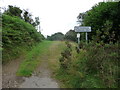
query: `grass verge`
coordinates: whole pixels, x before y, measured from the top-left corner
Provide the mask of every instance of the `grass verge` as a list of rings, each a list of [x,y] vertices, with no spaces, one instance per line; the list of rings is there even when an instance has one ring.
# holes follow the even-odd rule
[[[63,41],[52,41],[54,42],[51,46],[48,52],[49,54],[50,52],[48,63],[49,67],[53,70],[53,72],[57,71],[59,68],[59,57],[61,56],[61,52],[65,49],[65,42]]]
[[[81,48],[79,54],[78,52],[77,54],[75,49],[76,48],[72,48],[71,64],[66,68],[59,68],[56,73],[56,79],[61,80],[59,81],[63,83],[61,87],[62,88],[116,88],[120,87],[118,85],[119,76],[118,75],[119,70],[118,61],[119,56],[118,55],[118,44],[107,44],[103,45],[102,43],[98,43],[90,42],[89,44],[85,44],[84,42],[83,46],[81,42]],[[63,64],[67,65],[69,64],[65,63]],[[71,46],[73,47],[73,45]]]

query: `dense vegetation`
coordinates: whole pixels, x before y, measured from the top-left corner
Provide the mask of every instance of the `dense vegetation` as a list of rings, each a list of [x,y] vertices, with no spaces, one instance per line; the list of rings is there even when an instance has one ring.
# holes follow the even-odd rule
[[[76,37],[77,33],[73,30],[69,30],[65,35],[60,32],[50,35],[52,36],[47,36],[47,39],[53,41],[57,41],[55,40],[60,41],[65,40],[69,41],[73,41],[76,42],[77,41]]]
[[[21,10],[20,7],[13,6],[9,5],[8,7],[9,8],[4,10],[4,14],[11,16],[16,16],[28,23],[34,26],[34,27],[39,25],[40,24],[39,17],[35,17],[35,21],[33,20],[31,12],[30,14],[29,11],[24,9],[25,10]]]
[[[118,52],[118,44],[105,44],[105,45],[97,43],[92,42],[88,44],[84,43],[81,43],[80,45],[81,49],[78,50],[76,49],[74,44],[68,44],[66,45],[66,49],[61,53],[60,62],[60,67],[57,72],[56,78],[60,80],[65,86],[61,86],[63,87],[72,88],[117,88],[118,86],[119,78],[119,74],[118,57],[119,59]]]
[[[73,30],[69,30],[65,35],[64,39],[69,41],[73,41],[76,42],[77,40],[76,35],[77,37],[77,33]]]
[[[64,40],[64,34],[63,34],[60,32],[56,33],[51,35],[52,36],[47,36],[47,40],[56,41],[57,40],[61,41]]]
[[[83,39],[84,33],[80,35],[82,36],[81,42],[79,46],[74,45],[73,42],[70,46],[70,43],[66,43],[66,48],[61,54],[61,56],[59,60],[60,62],[60,67],[57,72],[56,78],[63,82],[65,86],[61,86],[63,87],[72,88],[118,88],[119,86],[119,68],[118,61],[120,57],[119,57],[118,53],[120,52],[119,49],[118,45],[119,43],[119,37],[118,33],[120,29],[120,20],[119,22],[120,16],[119,17],[120,10],[120,2],[103,2],[96,5],[90,10],[84,13],[80,13],[78,17],[79,21],[80,20],[82,16],[83,19],[82,26],[90,26],[92,27],[92,31],[89,35],[90,42],[88,43],[84,43],[84,37]],[[73,36],[74,34],[74,32],[70,32],[72,33]]]
[[[20,53],[24,50],[22,49],[27,49],[25,48],[29,49],[38,42],[42,41],[44,39],[43,35],[39,32],[38,33],[34,26],[26,22],[22,19],[19,16],[18,18],[19,14],[18,16],[19,12],[16,16],[14,15],[12,15],[12,16],[7,13],[5,12],[7,11],[5,11],[2,16],[2,36],[3,54],[2,52],[3,56],[3,63],[7,62],[12,59],[20,55]],[[15,12],[11,14],[17,13],[18,12]]]
[[[92,9],[84,13],[80,13],[78,17],[79,21],[80,20],[82,16],[83,20],[82,26],[83,25],[84,26],[90,26],[92,27],[92,31],[89,35],[89,38],[96,41],[97,42],[103,41],[105,43],[114,42],[114,43],[118,41],[119,40],[119,36],[118,33],[120,29],[120,15],[119,17],[120,13],[120,2],[102,2],[98,4],[96,4],[96,5],[92,7]]]
[[[68,31],[65,35],[61,33],[56,33],[52,35],[47,37],[47,39],[52,41],[57,40],[64,40],[75,41],[70,43],[66,42],[66,46],[61,53],[61,57],[59,59],[59,63],[57,63],[53,61],[50,62],[52,62],[51,66],[53,67],[54,66],[56,78],[60,80],[65,86],[62,87],[73,88],[115,88],[120,86],[118,86],[119,78],[119,73],[120,66],[119,68],[118,63],[119,56],[118,54],[120,50],[118,46],[119,42],[119,38],[120,22],[120,15],[119,17],[120,11],[120,2],[102,2],[92,7],[92,9],[84,13],[80,13],[78,17],[79,21],[83,16],[83,21],[82,26],[90,26],[92,27],[92,31],[89,35],[90,42],[88,43],[84,43],[84,33],[81,34],[81,41],[80,45],[77,46],[75,42],[76,42],[76,33],[72,30]],[[37,43],[43,40],[44,39],[43,35],[35,29],[35,26],[39,24],[39,17],[38,19],[37,17],[35,22],[31,19],[31,15],[26,11],[25,10],[23,15],[21,15],[23,11],[16,7],[9,6],[9,9],[4,12],[3,17],[3,43],[2,41],[3,47],[3,63],[6,62],[14,57],[15,57],[21,53],[24,49],[33,47],[36,44],[38,45],[32,49],[26,56],[25,60],[22,63],[17,73],[18,75],[23,76],[30,76],[36,67],[40,62],[37,58],[41,52],[44,52],[51,42],[48,41],[38,44]],[[65,45],[63,44],[62,48]],[[17,14],[15,13],[18,12]]]

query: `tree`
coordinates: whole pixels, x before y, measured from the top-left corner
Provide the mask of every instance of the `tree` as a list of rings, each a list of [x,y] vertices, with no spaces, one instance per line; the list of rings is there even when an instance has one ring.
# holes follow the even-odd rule
[[[38,26],[40,24],[39,17],[35,17],[35,22],[36,24],[34,25]]]
[[[35,17],[35,22],[32,18],[32,14],[27,11],[29,10],[24,10],[23,19],[24,17],[25,22],[27,22],[34,26],[35,27],[39,25],[40,24],[39,17]]]
[[[4,13],[11,16],[16,16],[22,18],[21,13],[22,15],[22,10],[18,7],[14,6],[14,7],[10,5],[9,4],[8,8]]]
[[[32,14],[28,12],[30,11],[26,10],[22,10],[18,7],[10,5],[9,4],[7,11],[6,8],[2,8],[4,9],[4,13],[2,13],[8,15],[12,16],[16,16],[22,19],[26,22],[27,22],[35,27],[39,25],[40,24],[39,17],[35,17],[35,22],[32,18]]]
[[[35,22],[34,22],[31,24],[35,27],[40,31],[40,27],[39,23],[40,25],[39,17],[35,17]]]
[[[86,13],[79,13],[78,18],[77,16],[78,21],[76,22],[79,22],[82,27],[84,25],[83,20],[85,16]]]
[[[47,39],[53,41],[60,40],[60,41],[64,40],[64,34],[61,33],[61,32],[57,32],[59,33],[56,33],[50,36],[47,36]]]
[[[76,37],[77,35],[74,30],[69,30],[65,35],[65,40],[76,41],[77,40]]]
[[[92,9],[86,12],[84,17],[83,20],[84,24],[82,25],[86,26],[90,26],[92,27],[92,31],[89,36],[90,39],[98,39],[96,40],[97,42],[102,41],[106,43],[113,42],[114,42],[114,43],[118,41],[119,40],[118,33],[120,29],[120,15],[119,17],[120,13],[120,2],[102,2],[98,4],[96,4],[96,5],[92,7]],[[78,18],[78,20],[80,16],[79,14]]]
[[[33,24],[34,23],[32,18],[32,14],[29,13],[28,10],[24,10],[23,19],[24,17],[25,22],[27,22],[31,24]]]

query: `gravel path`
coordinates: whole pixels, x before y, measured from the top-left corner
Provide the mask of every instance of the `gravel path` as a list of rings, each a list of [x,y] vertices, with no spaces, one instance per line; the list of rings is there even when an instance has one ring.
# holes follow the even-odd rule
[[[5,64],[7,65],[2,65],[2,88],[17,88],[18,87],[20,83],[24,82],[24,79],[21,77],[16,76],[16,73],[22,60],[23,60],[23,57],[20,58],[15,60],[13,60],[9,63]]]
[[[2,87],[5,88],[59,88],[59,86],[58,81],[57,81],[53,78],[52,77],[53,73],[52,75],[52,70],[50,69],[48,63],[49,65],[48,60],[56,60],[56,56],[54,55],[56,52],[54,54],[54,51],[57,51],[58,53],[57,49],[59,46],[60,42],[58,43],[53,43],[47,51],[49,52],[44,53],[40,58],[41,63],[40,64],[38,68],[36,69],[31,77],[20,77],[16,76],[16,73],[22,60],[21,59],[23,58],[20,58],[17,60],[12,61],[6,65],[4,67],[3,65],[2,77],[3,75]],[[57,54],[56,54],[58,57],[60,52]]]
[[[47,62],[46,61],[42,61],[41,66],[40,64],[39,70],[36,71],[31,77],[27,78],[25,78],[25,82],[20,85],[20,88],[58,88],[59,86],[57,82],[57,81],[52,78],[51,77],[51,73],[47,66]]]
[[[25,78],[25,82],[21,84],[19,88],[59,88],[58,82],[54,79],[52,77],[52,73],[51,69],[50,69],[48,64],[48,60],[53,59],[55,59],[52,54],[53,50],[57,50],[57,45],[58,47],[59,43],[53,43],[47,51],[47,52],[43,54],[40,58],[41,59],[41,63],[37,69],[36,70],[31,77],[27,78]]]

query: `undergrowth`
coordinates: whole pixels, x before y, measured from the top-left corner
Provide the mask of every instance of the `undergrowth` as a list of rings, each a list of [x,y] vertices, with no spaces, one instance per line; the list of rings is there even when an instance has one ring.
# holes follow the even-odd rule
[[[111,43],[110,44],[98,43],[91,42],[87,44],[83,43],[80,44],[80,49],[78,50],[75,49],[77,48],[72,48],[72,52],[71,58],[69,62],[71,62],[72,63],[67,63],[65,64],[70,66],[66,68],[59,68],[55,77],[63,83],[62,87],[73,88],[117,88],[118,86],[119,77],[118,77],[119,72],[118,59],[119,58],[118,53],[118,43],[115,44]],[[74,52],[75,51],[77,52]]]
[[[31,48],[37,43],[43,40],[43,37],[40,32],[37,32],[37,31],[31,24],[27,23],[18,17],[6,15],[4,13],[2,16],[2,63],[5,64],[3,63],[8,63],[9,61],[14,59],[21,55],[22,51],[25,51],[26,49],[30,50],[30,48]],[[0,32],[1,34],[1,29]]]

